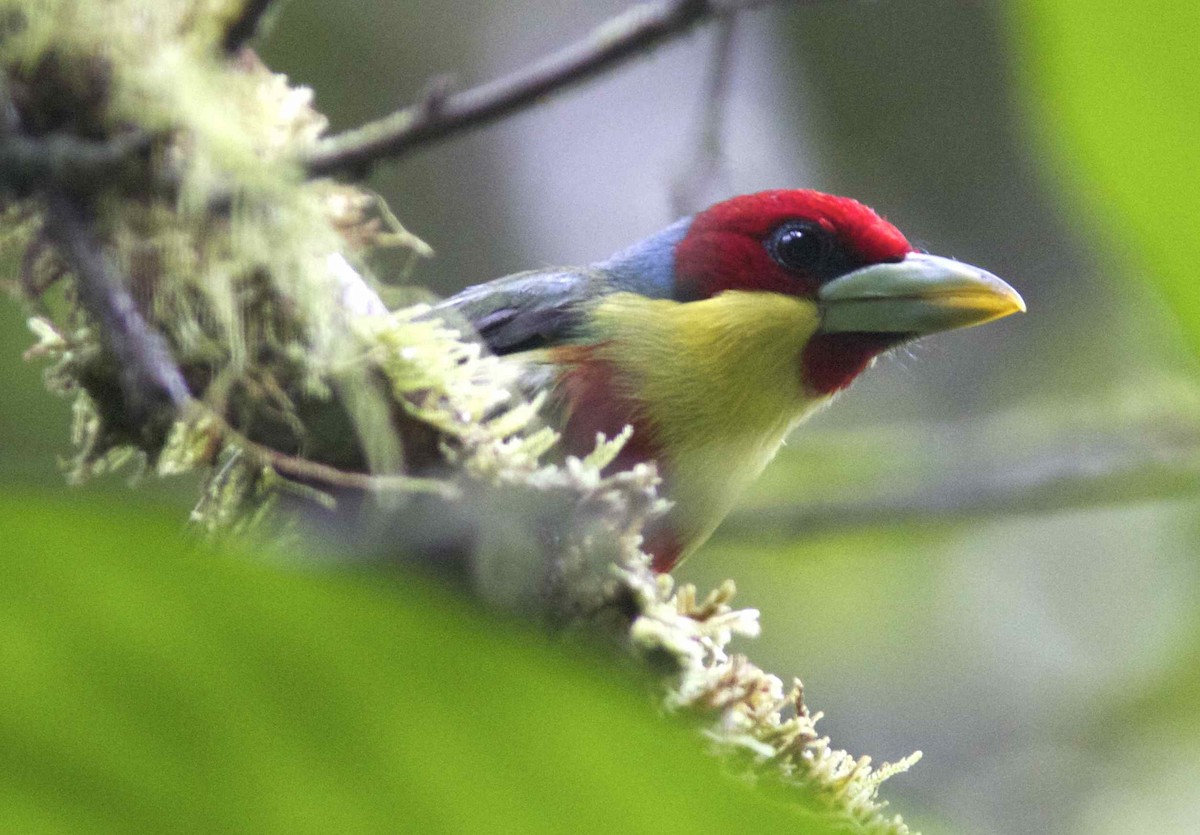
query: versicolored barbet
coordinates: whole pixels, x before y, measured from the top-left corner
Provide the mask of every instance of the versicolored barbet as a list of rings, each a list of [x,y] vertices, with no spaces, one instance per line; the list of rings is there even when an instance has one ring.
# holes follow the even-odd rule
[[[898,229],[857,201],[809,190],[774,190],[732,198],[682,220],[602,262],[585,267],[524,272],[469,288],[437,306],[464,315],[496,354],[517,354],[546,373],[567,453],[581,455],[594,448],[598,432],[612,438],[629,425],[634,432],[609,469],[624,469],[647,460],[657,465],[671,509],[647,530],[645,546],[659,571],[669,570],[708,538],[746,486],[759,475],[794,426],[833,398],[888,349],[936,332],[981,324],[1026,309],[1016,290],[986,270],[915,250]]]

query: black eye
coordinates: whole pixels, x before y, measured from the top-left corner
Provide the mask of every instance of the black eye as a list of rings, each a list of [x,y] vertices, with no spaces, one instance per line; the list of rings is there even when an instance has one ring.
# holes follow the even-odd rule
[[[833,247],[832,235],[819,225],[801,221],[790,221],[777,228],[768,239],[766,244],[769,253],[776,262],[788,269],[812,275],[819,274],[825,266]]]

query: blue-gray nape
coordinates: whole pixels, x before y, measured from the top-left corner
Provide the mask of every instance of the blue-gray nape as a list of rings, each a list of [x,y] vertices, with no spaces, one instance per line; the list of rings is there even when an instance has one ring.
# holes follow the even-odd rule
[[[622,289],[641,294],[651,298],[672,298],[675,287],[675,247],[685,237],[692,222],[693,217],[684,217],[661,231],[617,253],[608,259],[593,265],[611,274],[615,285]]]

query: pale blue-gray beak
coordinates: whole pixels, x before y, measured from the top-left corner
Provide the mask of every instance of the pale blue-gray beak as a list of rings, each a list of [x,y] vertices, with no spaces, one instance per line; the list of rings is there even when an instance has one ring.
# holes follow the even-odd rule
[[[942,257],[914,252],[898,262],[871,265],[834,279],[820,288],[817,296],[823,312],[821,331],[829,333],[845,332],[888,333],[918,336],[981,324],[1026,310],[1024,300],[1009,284],[983,269]]]

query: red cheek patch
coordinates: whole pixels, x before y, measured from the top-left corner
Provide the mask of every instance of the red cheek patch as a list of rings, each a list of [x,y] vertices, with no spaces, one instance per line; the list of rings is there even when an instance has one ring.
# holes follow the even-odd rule
[[[857,333],[818,333],[812,337],[802,353],[801,372],[804,385],[811,391],[820,395],[829,395],[846,388],[858,375],[864,371],[876,356],[904,341],[905,336],[894,334]]]

